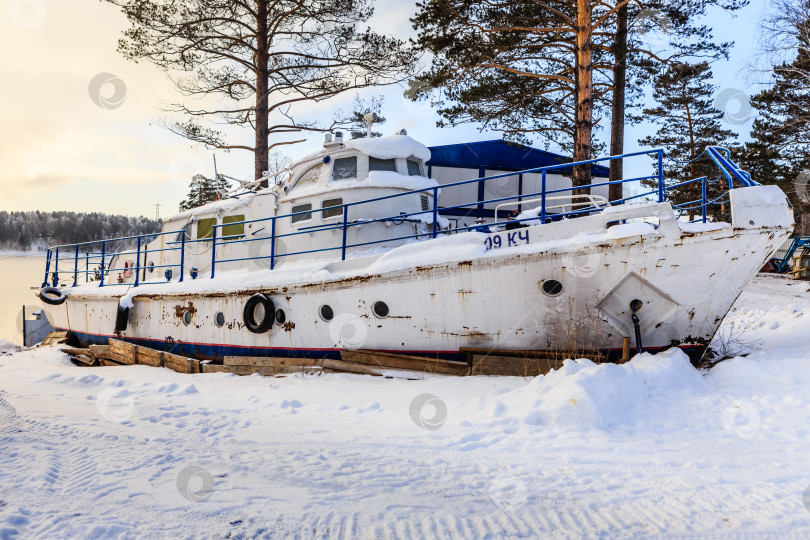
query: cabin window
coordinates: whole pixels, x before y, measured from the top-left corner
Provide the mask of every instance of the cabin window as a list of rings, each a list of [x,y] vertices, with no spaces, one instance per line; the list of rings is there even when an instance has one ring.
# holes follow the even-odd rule
[[[234,215],[232,216],[225,216],[222,220],[223,226],[221,229],[221,234],[223,238],[244,236],[244,225],[245,217],[244,215]]]
[[[189,241],[192,237],[192,225],[194,224],[190,220],[185,226],[182,231],[179,232],[176,239],[177,242],[181,242],[183,240],[183,236],[185,233],[185,239]]]
[[[333,171],[333,180],[340,180],[357,178],[357,156],[351,156],[349,157],[339,158],[334,160]]]
[[[312,216],[311,209],[312,211],[312,203],[307,203],[305,204],[297,205],[292,207],[292,213],[297,215],[292,215],[292,223],[310,220]],[[305,213],[297,214],[300,212],[307,212]]]
[[[411,159],[406,160],[407,165],[408,175],[413,176],[422,176],[420,164],[417,160]]]
[[[305,171],[299,178],[297,184],[317,183],[320,179],[321,173],[323,167],[323,163],[318,163]]]
[[[391,171],[396,172],[396,159],[380,159],[372,157],[369,157],[369,171]]]
[[[328,199],[323,201],[322,204],[323,211],[322,212],[322,218],[338,217],[343,215],[343,207],[342,209],[343,202],[342,198],[336,198],[334,199]]]
[[[205,239],[213,237],[213,229],[217,222],[216,218],[205,218],[203,219],[199,219],[197,223],[197,239]]]

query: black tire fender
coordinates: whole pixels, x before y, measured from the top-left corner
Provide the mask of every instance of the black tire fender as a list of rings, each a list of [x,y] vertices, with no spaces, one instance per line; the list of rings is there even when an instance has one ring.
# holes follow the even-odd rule
[[[247,329],[253,333],[266,333],[272,326],[275,319],[275,311],[274,304],[271,299],[260,293],[252,296],[245,305],[243,313],[243,320]],[[255,308],[261,304],[264,308],[264,315],[260,321],[255,320]]]
[[[45,303],[51,305],[61,305],[66,300],[67,296],[63,289],[51,286],[41,288],[39,295],[40,299]]]
[[[130,309],[129,307],[124,308],[119,305],[117,309],[117,312],[115,324],[115,332],[122,332],[127,329]]]

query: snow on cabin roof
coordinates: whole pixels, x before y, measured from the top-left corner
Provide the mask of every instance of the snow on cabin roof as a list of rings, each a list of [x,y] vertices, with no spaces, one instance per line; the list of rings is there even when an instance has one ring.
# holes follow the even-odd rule
[[[366,155],[380,159],[390,159],[414,157],[425,162],[429,160],[431,156],[430,150],[423,144],[408,136],[402,135],[393,135],[384,137],[351,139],[345,141],[342,146],[337,147],[323,148],[308,154],[294,161],[291,168],[311,160],[337,151],[356,150]]]
[[[295,199],[305,196],[317,195],[334,191],[344,191],[348,189],[376,187],[397,188],[408,190],[422,190],[437,187],[441,185],[435,180],[420,176],[406,176],[393,171],[370,171],[367,177],[357,179],[333,181],[325,185],[318,183],[294,188],[289,192],[288,199]]]
[[[360,138],[347,141],[344,144],[347,149],[355,149],[367,155],[380,159],[386,159],[407,158],[412,156],[424,161],[428,161],[431,156],[431,152],[425,145],[406,135],[396,135],[376,138]]]
[[[201,206],[184,211],[165,219],[164,222],[169,222],[186,219],[196,215],[212,214],[225,211],[230,211],[247,205],[252,197],[252,194],[246,194],[238,198],[230,198],[213,201]]]

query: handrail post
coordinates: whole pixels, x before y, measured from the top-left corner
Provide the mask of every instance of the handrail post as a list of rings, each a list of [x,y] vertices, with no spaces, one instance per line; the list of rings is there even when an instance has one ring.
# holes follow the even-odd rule
[[[701,182],[702,186],[702,219],[703,223],[707,223],[707,200],[706,177],[704,177]]]
[[[54,276],[54,281],[53,285],[54,287],[58,286],[59,274],[59,247],[57,247],[55,251],[55,255]]]
[[[275,246],[276,226],[276,217],[273,217],[271,223],[271,238],[270,261],[270,269],[273,270],[274,268]]]
[[[657,150],[658,164],[658,187],[659,203],[664,201],[664,187],[663,164],[663,150]]]
[[[78,272],[78,264],[79,246],[77,243],[75,247],[74,260],[74,271],[73,278],[74,276],[73,287],[77,286]]]
[[[343,209],[343,216],[342,239],[342,249],[341,260],[345,260],[346,258],[347,229],[348,215],[348,205],[344,204]]]
[[[86,252],[85,265],[85,284],[89,283],[89,252]]]
[[[138,287],[139,283],[140,271],[141,265],[140,261],[141,251],[141,235],[137,239],[136,263],[135,268],[135,278],[134,287]]]
[[[437,224],[438,216],[438,187],[433,187],[433,213],[432,220],[433,218],[432,229],[432,238],[436,238],[437,234],[438,222]]]
[[[215,275],[216,255],[216,249],[217,229],[217,225],[215,224],[212,229],[212,250],[211,273],[211,279],[214,279]]]
[[[543,169],[541,177],[541,224],[546,224],[546,191],[547,173],[545,169]]]
[[[182,282],[184,277],[184,259],[185,253],[186,231],[185,227],[182,232],[180,250],[181,248],[180,261],[180,271],[179,282]]]
[[[104,269],[105,265],[106,245],[106,241],[102,241],[102,246],[100,266],[100,287],[104,287]]]
[[[46,264],[44,280],[42,286],[43,287],[49,286],[48,285],[48,276],[50,267],[50,263],[52,254],[52,250],[49,248],[47,252],[46,259]]]

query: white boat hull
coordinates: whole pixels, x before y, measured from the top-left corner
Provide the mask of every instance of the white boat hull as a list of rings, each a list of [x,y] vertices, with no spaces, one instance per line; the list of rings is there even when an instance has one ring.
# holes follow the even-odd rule
[[[628,302],[638,297],[644,304],[638,314],[644,347],[653,350],[675,345],[689,349],[693,357],[700,356],[739,293],[791,232],[792,220],[785,202],[752,203],[766,186],[731,191],[735,226],[687,233],[676,221],[668,204],[620,207],[597,215],[498,233],[471,233],[421,242],[400,249],[429,253],[448,245],[447,260],[378,272],[380,257],[333,262],[328,269],[332,277],[304,282],[274,278],[280,270],[265,270],[268,285],[256,285],[255,272],[244,287],[234,286],[242,274],[235,273],[229,281],[224,272],[214,280],[199,279],[181,284],[142,284],[133,298],[127,328],[118,337],[202,358],[220,358],[228,355],[337,357],[341,349],[373,349],[452,358],[462,356],[459,349],[585,351],[620,351],[625,338],[634,337]],[[73,287],[63,305],[47,307],[55,327],[74,332],[83,343],[102,343],[113,336],[122,287]],[[258,291],[266,295],[285,315],[285,323],[260,334],[250,332],[242,321],[245,302]],[[660,220],[657,229],[638,223],[605,228],[611,222],[644,217]],[[468,259],[463,251],[449,249],[464,237],[468,246],[483,245]],[[562,283],[562,291],[554,297],[543,291],[543,285],[552,279]],[[381,300],[391,309],[385,318],[376,317],[371,306]],[[326,322],[319,315],[321,305],[330,305],[335,316]],[[217,327],[214,315],[222,312],[226,324]]]

